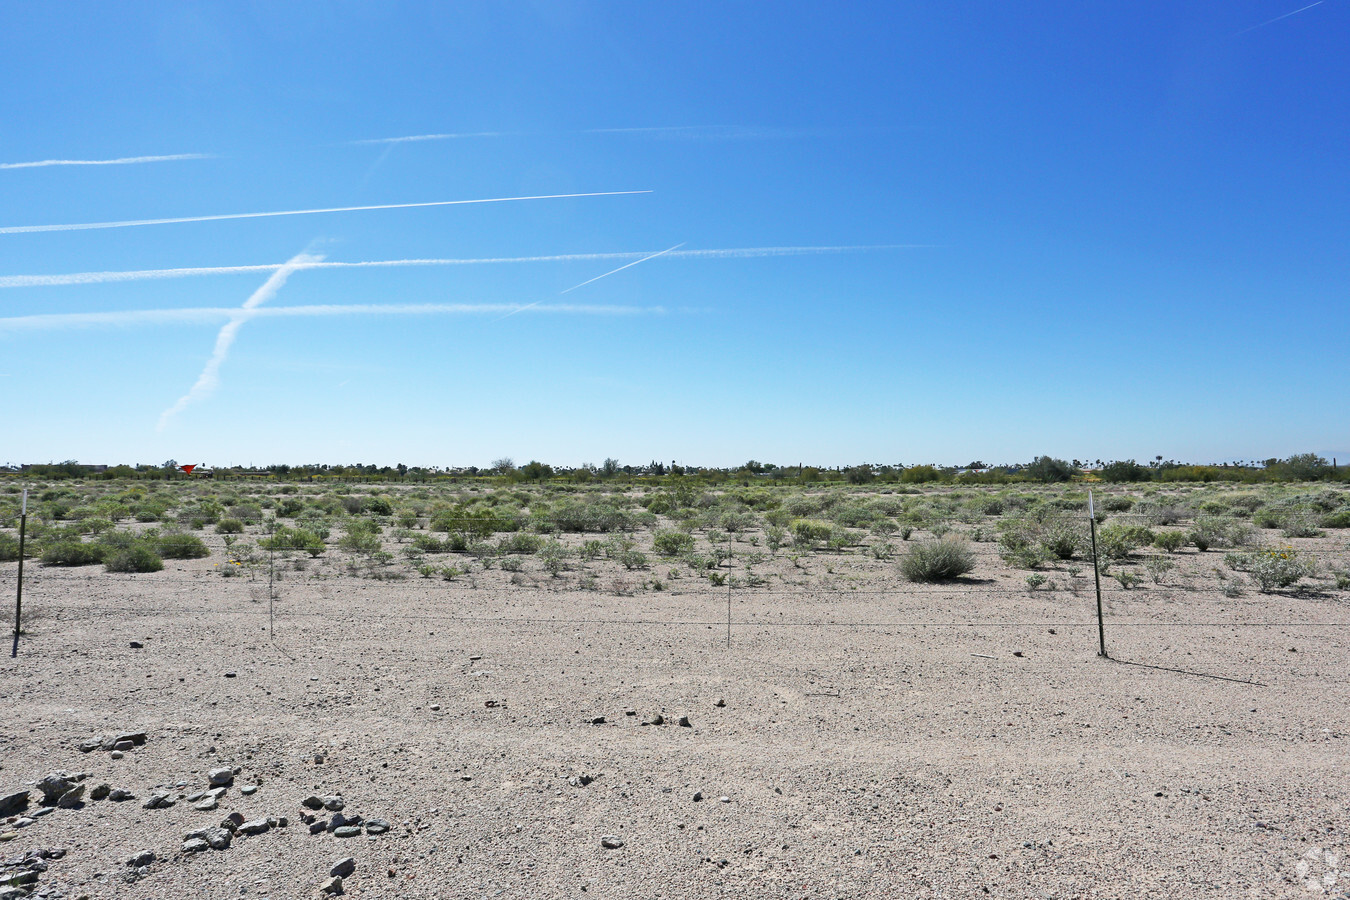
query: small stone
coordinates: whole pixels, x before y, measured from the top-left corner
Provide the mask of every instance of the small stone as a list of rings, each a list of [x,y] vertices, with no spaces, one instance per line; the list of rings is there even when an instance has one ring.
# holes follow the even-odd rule
[[[433,704],[429,707],[431,711],[438,711],[442,708],[440,704]]]
[[[144,745],[147,740],[147,734],[144,732],[121,732],[111,737],[110,739],[114,745],[121,742],[130,741],[133,745],[138,746]]]
[[[199,838],[193,838],[183,842],[182,847],[182,852],[186,854],[206,851],[211,848],[206,840]]]
[[[378,818],[374,818],[369,820],[365,823],[366,833],[372,835],[379,835],[384,834],[390,830],[391,826],[389,822]]]
[[[259,819],[257,820],[247,821],[238,826],[238,831],[246,835],[254,835],[264,833],[272,827],[266,819]]]
[[[36,819],[25,816],[15,819],[12,824],[12,827],[17,830],[31,825],[35,823]]]
[[[174,805],[176,801],[170,792],[161,790],[153,791],[149,798],[142,805],[144,809],[159,809],[168,808]]]
[[[632,708],[624,708],[624,715],[628,717],[632,717],[636,716],[636,710]]]
[[[311,823],[308,826],[310,834],[318,834],[326,831],[329,824],[327,820],[317,820]]]
[[[224,678],[234,678],[238,675],[234,672],[228,672],[224,673]]]
[[[602,716],[598,716],[590,719],[589,722],[592,725],[602,725],[606,723],[606,717]]]
[[[91,800],[100,801],[106,799],[110,794],[112,789],[110,785],[106,783],[101,783],[93,788],[90,794]]]
[[[221,827],[234,831],[238,829],[245,821],[244,816],[240,813],[236,811],[229,814],[221,823]]]
[[[680,716],[678,720],[678,725],[682,727],[692,727],[690,719],[686,716]]]
[[[184,836],[185,840],[199,839],[205,841],[210,848],[216,850],[224,850],[230,846],[233,835],[231,831],[223,827],[206,827],[189,832]]]
[[[665,718],[659,713],[652,716],[648,721],[643,724],[658,726],[665,724]]]
[[[132,868],[140,868],[148,866],[154,862],[156,857],[153,851],[148,850],[144,850],[126,860],[126,864]]]
[[[355,861],[353,857],[345,857],[334,864],[330,870],[330,875],[335,877],[344,878],[350,877],[353,873],[355,869]]]
[[[731,799],[727,795],[723,795],[718,798],[719,802],[726,803],[730,803]]]
[[[249,796],[257,792],[259,786],[252,784],[241,787],[240,791],[242,795]]]
[[[361,829],[359,826],[345,825],[334,829],[333,833],[336,838],[341,838],[355,837],[361,835]]]
[[[19,836],[18,832],[14,831],[9,831],[0,833],[0,842],[7,842],[13,840]]]
[[[54,812],[54,807],[42,807],[32,810],[27,814],[33,818],[43,817]]]
[[[83,783],[75,786],[60,797],[57,802],[58,807],[64,809],[69,809],[76,808],[81,804],[86,786]]]
[[[277,817],[277,827],[283,828],[288,827],[289,823],[289,819],[285,816]]]
[[[310,795],[301,801],[301,805],[306,808],[317,811],[324,808],[324,804],[322,799],[315,795]]]
[[[100,749],[103,743],[103,738],[93,738],[80,742],[77,746],[80,752],[87,753]]]
[[[221,786],[227,786],[232,784],[234,776],[233,770],[229,768],[218,768],[210,770],[208,774],[209,783],[214,787]]]
[[[700,791],[696,791],[691,799],[695,802],[699,802],[703,800],[705,795]]]
[[[314,764],[322,764],[324,761],[324,755],[321,753],[315,753],[313,758]]]
[[[37,785],[43,794],[42,806],[54,806],[58,800],[75,786],[76,780],[67,772],[55,772],[44,777]]]
[[[6,887],[25,889],[37,884],[39,877],[39,872],[32,870],[27,870],[4,876],[0,884]],[[29,895],[26,889],[18,893],[11,893],[10,897],[20,897]]]
[[[25,790],[15,792],[0,796],[0,818],[14,815],[27,809],[29,805],[30,792]]]
[[[345,809],[345,800],[339,795],[329,795],[322,798],[322,805],[324,809],[331,811],[339,811]]]
[[[120,802],[135,799],[133,794],[129,790],[120,789],[114,789],[108,794],[108,799],[113,802]]]
[[[113,750],[117,752],[125,752],[131,750],[135,746],[131,741],[127,741],[120,741],[114,744]]]
[[[218,801],[213,797],[207,797],[192,805],[194,809],[200,811],[212,811],[216,809],[218,805]]]
[[[726,706],[726,702],[724,698],[720,697],[715,700],[713,705],[718,708],[722,708]]]
[[[336,875],[332,877],[320,887],[320,892],[331,895],[341,895],[343,892],[343,881],[342,877]]]
[[[130,648],[135,649],[142,649],[144,645],[141,641],[130,641]]]
[[[124,758],[125,754],[124,752],[119,750],[120,751],[113,751],[110,755],[112,759],[117,760]]]
[[[624,841],[616,836],[610,835],[606,835],[601,838],[601,846],[606,849],[615,850],[624,847]]]

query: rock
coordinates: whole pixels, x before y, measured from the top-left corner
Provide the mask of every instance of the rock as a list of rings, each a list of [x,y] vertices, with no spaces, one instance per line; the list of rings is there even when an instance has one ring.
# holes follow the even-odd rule
[[[214,787],[225,786],[232,784],[234,776],[233,770],[229,768],[217,768],[211,770],[208,774],[209,783]]]
[[[135,799],[133,794],[129,791],[124,789],[113,789],[108,796],[109,801],[120,802]]]
[[[17,814],[27,809],[29,805],[30,791],[24,790],[0,796],[0,818]]]
[[[238,826],[238,831],[246,835],[254,835],[264,833],[272,827],[266,819],[258,819],[244,822]]]
[[[336,875],[332,877],[320,887],[320,892],[331,895],[339,895],[343,893],[343,881],[342,877]]]
[[[117,760],[123,759],[125,755],[124,752],[114,750],[110,755],[112,759]]]
[[[101,741],[100,749],[107,750],[118,749],[117,744],[130,741],[133,746],[140,746],[145,744],[147,740],[147,734],[144,732],[121,732],[110,735],[104,736]]]
[[[148,850],[144,850],[126,860],[126,865],[132,868],[140,868],[151,865],[155,861],[156,857],[155,852]]]
[[[696,791],[691,799],[695,802],[699,802],[703,800],[705,795],[700,791]]]
[[[726,702],[724,698],[720,697],[715,700],[713,705],[718,708],[722,708],[726,706]]]
[[[643,724],[655,726],[659,726],[665,724],[664,717],[658,712],[645,722]]]
[[[90,794],[91,799],[95,801],[100,801],[108,798],[112,790],[110,785],[106,783],[102,783],[94,787]]]
[[[142,805],[146,809],[162,809],[172,807],[176,801],[171,792],[156,789]]]
[[[330,875],[335,877],[344,878],[350,877],[353,873],[355,869],[355,861],[353,857],[345,857],[334,864],[330,870]]]
[[[81,742],[76,746],[80,752],[87,753],[100,749],[103,743],[103,738],[92,738]]]
[[[240,790],[241,794],[245,796],[249,796],[257,792],[259,786],[251,784],[243,786]]]
[[[183,842],[181,849],[184,854],[202,852],[210,849],[208,842],[200,838],[193,838]]]
[[[7,831],[5,832],[0,832],[0,842],[8,842],[18,837],[19,835],[17,831]]]
[[[209,796],[192,805],[196,811],[213,811],[218,807],[218,802],[216,798]]]
[[[54,812],[54,807],[40,807],[30,811],[28,815],[34,818],[36,818],[48,815]]]
[[[322,805],[324,809],[331,811],[339,811],[345,809],[345,800],[339,795],[329,795],[322,798]]]
[[[308,826],[310,834],[318,834],[327,830],[328,824],[328,820],[317,820]]]
[[[60,798],[75,786],[76,781],[68,772],[57,772],[46,775],[37,785],[43,794],[42,806],[54,806]]]
[[[12,822],[12,827],[17,830],[35,824],[36,819],[24,816],[25,817],[19,817]]]
[[[637,714],[635,709],[629,708],[624,708],[624,715],[628,717],[633,717]]]
[[[723,795],[718,798],[719,802],[726,803],[730,803],[731,799],[725,795]]]
[[[682,727],[692,727],[691,720],[686,716],[680,716],[678,720],[678,725]]]
[[[233,672],[225,672],[224,675],[225,678],[233,678],[237,677],[237,673]]]
[[[355,837],[361,835],[361,828],[357,826],[345,825],[334,829],[333,833],[336,838],[341,838]]]
[[[606,835],[601,838],[601,846],[606,849],[615,850],[624,847],[624,841],[616,836],[610,835]]]
[[[221,827],[226,828],[232,831],[236,831],[245,821],[244,816],[240,813],[236,811],[229,814],[221,823]]]
[[[595,780],[592,776],[585,774],[570,776],[567,783],[574,787],[583,787],[588,785]]]
[[[431,711],[438,711],[442,708],[440,704],[433,704],[429,707]]]
[[[589,719],[589,724],[596,725],[602,725],[606,723],[606,717],[602,716],[597,716]]]
[[[365,823],[366,833],[370,835],[379,835],[387,833],[391,827],[390,823],[382,819],[374,818],[369,820]]]
[[[0,875],[0,887],[12,887],[21,888],[36,885],[39,879],[39,872],[31,870],[21,871],[6,875]]]
[[[289,823],[289,819],[285,815],[277,818],[277,827],[283,828],[288,827]]]
[[[113,746],[113,751],[124,753],[127,751],[132,750],[135,745],[129,741],[119,741]]]
[[[324,804],[322,799],[315,795],[310,795],[301,801],[301,805],[306,808],[317,811],[324,808]]]
[[[212,849],[217,850],[224,850],[230,846],[233,836],[230,830],[223,827],[212,826],[191,831],[184,835],[185,840],[201,839]]]
[[[135,649],[142,649],[144,645],[141,641],[130,641],[130,648]]]
[[[60,808],[65,809],[70,809],[79,807],[82,802],[85,789],[85,784],[78,784],[62,795],[58,800],[56,805]]]

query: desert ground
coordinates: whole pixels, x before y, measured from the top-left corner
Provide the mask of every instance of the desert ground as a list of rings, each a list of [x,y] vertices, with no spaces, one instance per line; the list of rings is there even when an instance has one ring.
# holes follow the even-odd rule
[[[263,516],[235,536],[169,513],[152,522],[110,517],[115,532],[182,527],[202,539],[209,556],[167,560],[157,573],[25,562],[25,625],[14,658],[0,658],[0,797],[29,790],[29,806],[0,821],[0,876],[41,898],[319,897],[340,859],[354,860],[339,889],[351,897],[860,897],[1157,898],[1350,896],[1350,612],[1343,580],[1347,532],[1331,527],[1300,538],[1254,524],[1245,546],[1292,548],[1315,563],[1315,574],[1268,592],[1224,563],[1229,550],[1136,548],[1102,579],[1108,658],[1099,657],[1093,568],[1082,552],[1017,568],[993,535],[1026,504],[1014,502],[986,518],[963,515],[981,492],[858,490],[845,503],[900,503],[889,520],[910,534],[856,528],[832,546],[788,537],[770,552],[762,540],[773,516],[754,505],[732,532],[667,509],[625,531],[624,546],[590,555],[583,543],[606,534],[555,532],[561,555],[467,553],[401,554],[434,520],[434,494],[396,536],[393,519],[413,488],[343,488],[344,494],[392,496],[394,515],[382,518],[379,556],[343,551],[334,535],[319,553],[263,550],[276,488],[165,487],[182,509],[202,504],[200,491],[239,491],[238,506],[262,499]],[[899,560],[938,532],[966,536],[976,564],[966,576],[931,584],[904,580]],[[1104,524],[1153,515],[1155,532],[1183,531],[1237,488],[1199,489],[1145,499]],[[222,850],[184,847],[191,832],[218,827],[232,813],[246,823]],[[55,772],[85,791],[43,814],[41,780]],[[340,796],[349,837],[310,827],[335,818],[302,802]],[[1078,488],[1018,489],[1074,517]],[[653,536],[674,527],[694,537],[693,551],[663,558]],[[201,797],[218,769],[231,770],[214,810]],[[119,751],[80,744],[121,734],[145,736]],[[18,563],[2,563],[0,587],[11,602]],[[131,793],[131,800],[92,799],[99,785]],[[1279,491],[1260,496],[1270,506],[1298,504]],[[1144,566],[1154,556],[1173,563],[1162,572]],[[1128,590],[1114,575],[1138,572]]]

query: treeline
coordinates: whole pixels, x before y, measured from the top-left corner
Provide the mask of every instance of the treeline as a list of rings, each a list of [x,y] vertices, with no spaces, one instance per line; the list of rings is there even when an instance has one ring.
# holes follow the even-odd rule
[[[612,458],[597,466],[556,467],[535,460],[519,466],[506,457],[487,467],[448,468],[363,464],[321,464],[199,468],[188,474],[173,459],[159,465],[88,466],[73,460],[0,469],[0,477],[46,480],[166,480],[211,478],[216,480],[450,482],[481,480],[497,483],[669,482],[688,478],[709,485],[758,482],[794,484],[988,484],[1090,482],[1125,483],[1156,482],[1225,482],[1242,483],[1350,481],[1347,470],[1315,454],[1309,453],[1245,464],[1191,464],[1157,458],[1143,465],[1135,460],[1086,462],[1041,456],[1026,464],[989,466],[977,460],[964,466],[861,464],[847,467],[785,466],[751,460],[739,467],[700,467],[653,461],[645,465],[622,465]]]

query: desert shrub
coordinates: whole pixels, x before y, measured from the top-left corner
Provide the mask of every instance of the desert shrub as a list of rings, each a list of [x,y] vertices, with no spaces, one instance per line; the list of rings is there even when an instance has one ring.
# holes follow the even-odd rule
[[[1153,545],[1158,548],[1168,553],[1177,553],[1187,542],[1187,535],[1179,531],[1164,531],[1158,533],[1154,538]]]
[[[673,530],[664,530],[656,533],[653,540],[653,550],[664,557],[676,557],[695,548],[695,541],[693,537],[685,532]]]
[[[1185,510],[1178,506],[1152,501],[1148,501],[1138,504],[1137,513],[1142,516],[1153,526],[1162,526],[1173,525],[1185,518],[1187,514]]]
[[[798,519],[792,523],[792,531],[794,547],[810,548],[822,542],[829,540],[834,530],[833,524],[825,521],[809,519]]]
[[[752,513],[744,511],[727,511],[720,516],[717,524],[724,530],[730,533],[739,533],[756,527],[758,523],[756,516]]]
[[[557,577],[566,567],[567,550],[558,540],[550,540],[541,546],[536,554],[545,568],[553,577]]]
[[[137,543],[125,549],[119,550],[108,557],[105,566],[106,571],[120,573],[141,573],[156,572],[163,569],[163,563],[161,557],[150,547],[143,543]]]
[[[1152,544],[1155,534],[1148,528],[1141,525],[1107,525],[1098,532],[1098,544],[1101,554],[1112,560],[1121,560],[1129,557],[1135,550]]]
[[[263,549],[277,551],[297,550],[307,552],[312,557],[316,557],[326,550],[323,538],[312,531],[306,529],[281,526],[270,536],[259,541],[259,546]]]
[[[973,570],[975,563],[974,555],[965,540],[957,537],[946,537],[932,540],[922,541],[912,545],[900,563],[901,572],[906,579],[914,582],[929,583],[950,580]]]
[[[276,510],[278,517],[293,518],[299,515],[304,508],[304,502],[297,498],[289,498],[284,500],[277,506]]]
[[[1247,572],[1257,583],[1261,592],[1266,593],[1274,589],[1292,586],[1304,577],[1314,575],[1316,568],[1313,560],[1288,547],[1261,549],[1239,553],[1230,553],[1225,556],[1225,561],[1231,568]]]
[[[241,520],[233,518],[223,518],[217,523],[215,531],[219,534],[238,534],[244,532],[244,525]]]
[[[1325,528],[1350,528],[1350,507],[1343,507],[1327,514],[1321,520],[1319,524]]]
[[[1284,511],[1274,507],[1263,507],[1252,513],[1252,522],[1256,527],[1273,529],[1282,527],[1285,518]]]
[[[1155,584],[1160,584],[1165,580],[1166,574],[1175,567],[1175,563],[1170,559],[1164,556],[1152,556],[1144,561],[1144,566]]]
[[[1320,518],[1315,510],[1304,507],[1297,507],[1289,511],[1284,520],[1282,527],[1282,532],[1285,537],[1294,538],[1301,538],[1320,537],[1324,533],[1319,529]]]
[[[444,553],[448,551],[446,543],[432,535],[428,534],[418,534],[412,538],[411,547],[415,550],[425,553]]]
[[[364,511],[373,515],[388,516],[393,515],[393,507],[391,502],[387,497],[378,496],[366,498],[363,504]]]
[[[784,542],[787,536],[786,530],[782,527],[777,525],[766,525],[764,532],[765,543],[771,552],[777,552]]]
[[[158,538],[155,549],[162,558],[173,559],[195,559],[209,556],[209,550],[201,539],[193,535],[185,534],[166,534]]]
[[[632,514],[627,510],[621,509],[609,502],[587,503],[570,498],[561,501],[547,510],[543,517],[548,519],[560,531],[574,533],[594,532],[605,533],[630,530],[634,524]]]
[[[95,565],[104,561],[107,550],[102,544],[84,543],[77,541],[61,541],[47,546],[43,551],[41,559],[43,564],[49,566],[76,566]],[[17,545],[15,549],[17,560]]]
[[[379,536],[363,529],[361,530],[351,530],[340,539],[339,544],[340,548],[349,552],[370,554],[377,552],[382,548]]]
[[[536,534],[525,532],[517,532],[500,539],[498,546],[499,550],[503,553],[534,554],[544,545],[544,538]]]
[[[258,524],[262,518],[262,507],[255,503],[235,505],[229,508],[228,513],[230,517],[239,519],[251,524]],[[215,522],[221,515],[206,504],[202,504],[202,510],[205,514],[208,521]]]
[[[618,561],[628,570],[646,568],[648,564],[648,557],[642,552],[635,549],[631,549],[619,553],[617,557]]]
[[[13,562],[19,560],[19,543],[17,539],[11,535],[6,533],[0,533],[0,562]],[[29,548],[25,546],[25,554]]]
[[[1028,590],[1036,590],[1045,584],[1047,580],[1045,575],[1038,573],[1031,573],[1026,578],[1026,582]]]
[[[1039,539],[1042,546],[1049,555],[1061,560],[1071,559],[1087,550],[1090,539],[1086,528],[1080,523],[1067,518],[1056,518],[1048,521],[1042,527]]]

